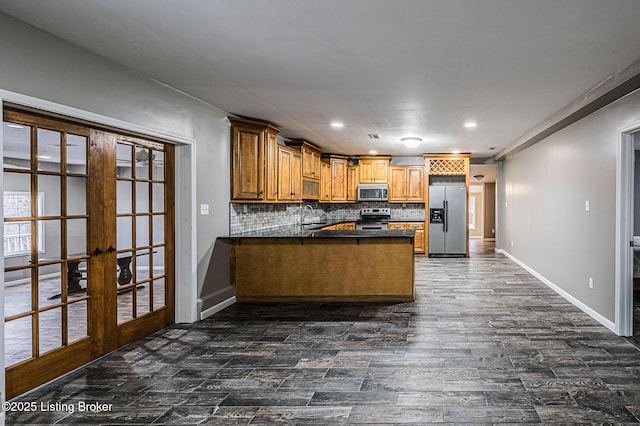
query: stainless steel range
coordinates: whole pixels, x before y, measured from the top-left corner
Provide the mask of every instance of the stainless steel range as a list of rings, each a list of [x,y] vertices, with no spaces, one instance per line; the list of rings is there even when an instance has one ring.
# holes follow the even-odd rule
[[[390,208],[362,208],[360,214],[361,219],[356,224],[356,229],[361,230],[387,230],[390,217]]]

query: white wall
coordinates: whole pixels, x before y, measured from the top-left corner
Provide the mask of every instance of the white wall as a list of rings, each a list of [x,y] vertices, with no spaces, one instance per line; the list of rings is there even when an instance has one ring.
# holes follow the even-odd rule
[[[504,162],[501,176],[498,181],[498,215],[499,219],[498,246],[603,318],[612,323],[615,319],[615,283],[616,159],[619,130],[640,120],[640,91],[617,101],[523,151]],[[594,278],[594,289],[588,287],[588,277]],[[591,211],[585,212],[585,201],[589,201]]]
[[[177,289],[178,304],[186,294],[189,312],[178,314],[178,319],[195,321],[197,292],[204,284],[205,274],[198,271],[208,269],[211,250],[217,237],[228,233],[229,172],[229,125],[225,112],[167,88],[85,50],[0,13],[0,94],[15,94],[48,102],[130,124],[130,128],[148,129],[178,140],[194,141],[193,145],[185,145],[177,148],[177,251],[182,255],[196,249],[195,259],[188,259],[188,264],[180,269],[177,279],[182,287]],[[210,215],[197,217],[193,208],[200,203],[210,203]],[[0,383],[4,384],[4,375],[0,372]],[[197,240],[191,243],[191,235],[197,235]],[[5,351],[0,351],[0,363]],[[3,295],[0,285],[0,303]]]

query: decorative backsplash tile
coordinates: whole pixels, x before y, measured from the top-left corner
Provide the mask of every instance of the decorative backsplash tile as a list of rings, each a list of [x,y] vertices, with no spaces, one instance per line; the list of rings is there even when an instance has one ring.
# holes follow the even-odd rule
[[[364,203],[343,203],[330,204],[311,202],[302,204],[284,204],[248,203],[244,204],[236,203],[230,203],[230,227],[229,231],[231,235],[236,234],[283,227],[299,226],[302,220],[308,222],[325,220],[330,221],[357,221],[360,217],[360,209],[365,208],[387,207],[391,209],[391,221],[425,220],[425,205],[421,203],[407,203],[403,204],[370,202]]]

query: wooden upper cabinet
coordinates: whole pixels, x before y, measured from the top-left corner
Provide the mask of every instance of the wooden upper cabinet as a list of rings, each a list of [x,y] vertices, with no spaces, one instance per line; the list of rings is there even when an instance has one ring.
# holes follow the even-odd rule
[[[264,142],[260,130],[244,128],[234,128],[232,134],[233,168],[232,191],[232,199],[255,200],[259,200],[263,198],[264,191],[263,162],[263,150]]]
[[[298,139],[294,139],[286,142],[288,146],[297,150],[301,153],[302,158],[301,162],[302,186],[302,199],[309,200],[320,200],[321,158],[321,152],[319,148],[304,140]]]
[[[388,183],[388,174],[390,157],[359,157],[359,183]]]
[[[358,166],[354,165],[347,165],[347,202],[357,202],[357,187],[359,180],[359,170]]]
[[[276,183],[273,173],[268,173],[269,167],[275,167],[276,155],[277,135],[280,130],[271,124],[254,120],[229,117],[231,125],[232,170],[231,189],[231,201],[275,201]],[[270,161],[274,162],[267,165]]]
[[[277,134],[267,130],[265,133],[265,194],[264,201],[277,201],[278,189],[278,149]]]
[[[292,201],[302,201],[302,183],[303,185],[302,176],[302,155],[296,152],[294,152],[292,156],[291,173],[292,178],[291,184],[291,188],[293,193],[292,197]]]
[[[343,202],[347,200],[347,169],[348,161],[346,157],[330,157],[331,173],[331,202]]]
[[[424,156],[427,170],[427,175],[430,179],[433,176],[464,176],[468,188],[469,184],[470,154],[466,153],[460,154],[425,154]]]
[[[300,201],[302,198],[302,157],[300,153],[292,149],[280,145],[277,147],[278,153],[278,183],[277,188],[278,201]]]
[[[425,180],[425,166],[390,166],[389,170],[390,182],[390,186],[389,201],[412,202],[424,202]]]
[[[425,174],[425,166],[407,166],[407,201],[425,202],[425,187],[426,183]]]
[[[407,171],[406,167],[402,166],[391,166],[389,172],[390,179],[389,188],[389,201],[406,201],[407,187]]]
[[[321,171],[320,192],[320,202],[331,202],[331,193],[332,173],[331,164],[323,161],[320,166]]]
[[[287,142],[287,146],[295,148],[301,152],[302,156],[302,177],[306,179],[315,180],[320,180],[320,173],[321,151],[318,147],[304,140],[294,139]]]

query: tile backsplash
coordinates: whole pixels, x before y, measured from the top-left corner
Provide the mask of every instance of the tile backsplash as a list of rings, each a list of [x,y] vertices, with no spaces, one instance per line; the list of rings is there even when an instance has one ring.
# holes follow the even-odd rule
[[[367,207],[391,207],[391,221],[416,220],[425,220],[425,205],[421,203],[407,203],[403,204],[370,202],[364,203],[343,203],[330,204],[311,202],[302,204],[232,203],[230,205],[230,235],[268,229],[300,225],[302,217],[305,222],[325,220],[332,221],[357,221],[360,217],[360,209]],[[312,207],[313,211],[307,205]]]

